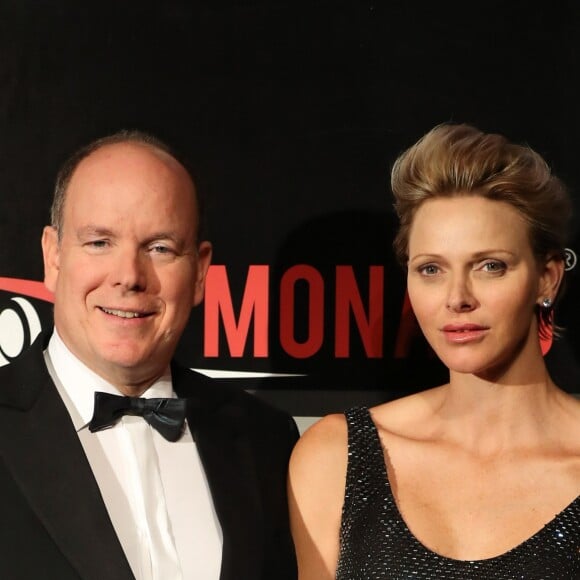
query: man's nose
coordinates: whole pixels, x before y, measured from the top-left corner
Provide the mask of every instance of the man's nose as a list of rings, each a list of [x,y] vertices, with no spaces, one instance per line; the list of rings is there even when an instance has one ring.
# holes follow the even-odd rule
[[[125,290],[130,291],[141,291],[146,288],[147,270],[146,258],[139,249],[127,248],[122,249],[120,248],[118,252],[113,266],[114,270],[111,272],[113,285],[120,286]]]

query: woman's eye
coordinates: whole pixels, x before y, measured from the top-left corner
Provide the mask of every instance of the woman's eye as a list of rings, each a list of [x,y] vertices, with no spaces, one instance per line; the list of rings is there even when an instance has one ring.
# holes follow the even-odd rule
[[[431,264],[427,264],[427,265],[422,266],[419,268],[419,272],[424,275],[427,276],[432,276],[436,275],[439,271],[439,268],[435,265]]]
[[[483,264],[482,269],[487,272],[492,273],[502,272],[506,270],[506,264],[500,261],[492,260],[493,261],[488,261]]]

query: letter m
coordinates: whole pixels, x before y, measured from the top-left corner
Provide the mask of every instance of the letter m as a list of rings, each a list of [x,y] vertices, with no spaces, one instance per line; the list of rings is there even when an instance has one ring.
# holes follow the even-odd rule
[[[254,352],[253,357],[268,357],[268,318],[269,296],[269,265],[253,265],[249,266],[247,278],[238,319],[236,319],[225,265],[212,265],[207,273],[204,306],[204,357],[219,357],[219,324],[220,314],[231,357],[243,357],[251,322],[253,317]]]

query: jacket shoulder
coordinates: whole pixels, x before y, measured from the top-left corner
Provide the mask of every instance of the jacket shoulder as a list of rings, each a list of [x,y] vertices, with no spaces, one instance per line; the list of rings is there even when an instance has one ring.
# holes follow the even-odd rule
[[[0,406],[16,407],[22,409],[28,409],[35,401],[42,385],[51,381],[43,356],[43,351],[47,339],[46,335],[40,335],[31,346],[15,359],[7,364],[0,367]]]
[[[294,442],[298,437],[298,432],[294,419],[285,411],[274,406],[247,392],[241,387],[232,386],[172,362],[172,375],[176,394],[181,397],[191,397],[196,398],[211,417],[230,420],[234,424],[243,424],[252,426],[262,431],[267,428],[276,431],[287,431]]]

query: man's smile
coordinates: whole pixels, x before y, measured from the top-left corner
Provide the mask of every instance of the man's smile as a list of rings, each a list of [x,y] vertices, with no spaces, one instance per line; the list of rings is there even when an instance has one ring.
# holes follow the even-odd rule
[[[153,314],[149,312],[142,312],[130,311],[118,309],[112,309],[104,307],[99,307],[99,309],[107,314],[127,319],[148,317]]]

